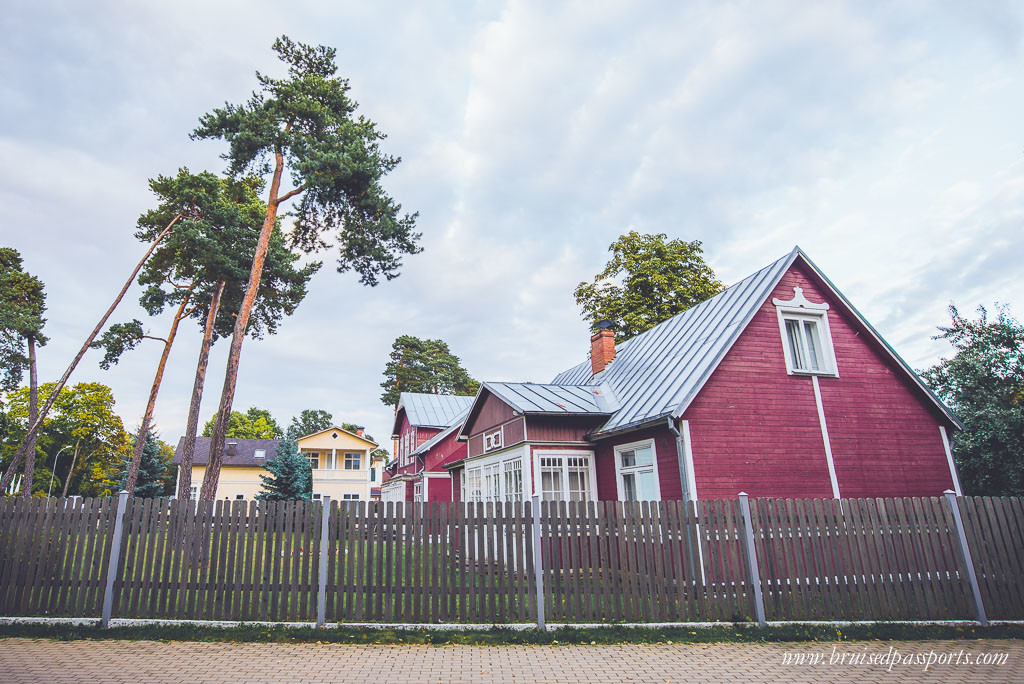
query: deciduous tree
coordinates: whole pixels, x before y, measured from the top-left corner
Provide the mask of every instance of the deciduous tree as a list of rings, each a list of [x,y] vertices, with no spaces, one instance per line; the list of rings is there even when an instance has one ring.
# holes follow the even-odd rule
[[[409,335],[402,335],[394,341],[388,363],[385,368],[381,399],[387,406],[396,406],[401,392],[464,395],[475,394],[480,383],[473,379],[462,365],[460,359],[452,353],[447,343],[439,339],[422,339]]]
[[[315,409],[306,409],[301,411],[299,415],[292,418],[292,420],[287,430],[287,437],[296,440],[300,438],[328,428],[334,424],[332,414],[325,410]]]
[[[233,411],[229,419],[225,436],[239,439],[278,439],[284,436],[284,433],[269,411],[255,407],[250,407],[246,413]],[[215,428],[217,416],[213,416],[204,426],[202,436],[207,437],[211,436]]]
[[[623,235],[608,247],[613,256],[591,283],[581,282],[574,291],[576,302],[581,307],[584,319],[592,325],[604,319],[612,321],[621,341],[641,333],[722,291],[724,287],[704,260],[700,241],[669,240],[666,234],[641,234],[634,231]]]
[[[1024,340],[1024,326],[1012,317],[1008,308],[999,308],[995,320],[991,320],[985,308],[979,307],[976,321],[963,317],[955,306],[950,306],[951,324],[940,328],[936,339],[945,339],[953,345],[954,355],[921,373],[926,382],[954,411],[966,428],[953,436],[954,456],[965,494],[980,496],[1024,496]]]
[[[335,49],[298,44],[283,36],[272,47],[288,68],[287,76],[279,79],[256,73],[261,88],[244,105],[227,104],[202,117],[193,138],[219,138],[228,142],[229,173],[236,176],[252,172],[270,177],[265,216],[233,332],[201,498],[212,501],[216,491],[223,457],[224,441],[233,402],[242,345],[261,280],[273,228],[282,204],[296,198],[292,241],[309,253],[326,248],[328,237],[339,247],[338,271],[356,270],[365,285],[375,285],[381,276],[387,279],[397,277],[402,254],[418,253],[415,215],[402,214],[401,207],[384,191],[381,181],[400,161],[382,152],[378,143],[384,136],[368,118],[354,115],[358,104],[348,96],[349,82],[337,76]],[[281,189],[286,170],[291,177],[292,189]]]

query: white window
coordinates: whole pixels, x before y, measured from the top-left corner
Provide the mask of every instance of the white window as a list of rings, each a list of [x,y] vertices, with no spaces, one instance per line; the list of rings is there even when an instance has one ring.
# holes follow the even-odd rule
[[[360,495],[357,493],[343,493],[342,496],[342,500],[349,501],[356,501],[360,500]]]
[[[413,496],[415,502],[423,502],[423,481],[418,481],[414,483]]]
[[[254,451],[254,458],[261,459],[265,458],[266,453],[266,449],[258,449]]]
[[[193,500],[197,499],[199,494],[199,485],[190,485],[190,498]]]
[[[241,493],[236,493],[234,496],[234,500],[239,501],[245,500],[245,495]]]
[[[593,501],[593,483],[592,456],[572,453],[562,454],[548,452],[539,456],[540,489],[543,500],[550,501]]]
[[[347,453],[344,454],[344,470],[359,470],[361,467],[361,453],[357,452]]]
[[[319,452],[306,452],[305,454],[309,462],[312,469],[319,469]]]
[[[502,436],[502,429],[500,428],[489,433],[484,433],[483,440],[483,451],[485,453],[502,448],[503,441]]]
[[[772,299],[776,305],[787,371],[790,374],[838,375],[828,318],[829,305],[825,303],[817,304],[809,301],[804,297],[802,288],[795,287],[793,300]]]
[[[653,440],[615,447],[615,461],[618,483],[619,499],[623,501],[657,501],[661,499],[657,468],[656,456]]]
[[[311,496],[312,500],[314,501],[318,501],[322,500],[322,493],[314,492],[313,492]]]
[[[522,458],[514,458],[503,463],[503,501],[523,501]]]
[[[466,496],[466,501],[477,502],[482,501],[481,484],[481,468],[475,468],[466,472],[467,481]]]

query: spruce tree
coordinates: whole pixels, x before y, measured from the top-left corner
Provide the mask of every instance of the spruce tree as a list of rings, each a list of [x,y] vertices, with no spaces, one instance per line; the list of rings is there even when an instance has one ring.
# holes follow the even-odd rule
[[[147,431],[134,489],[134,496],[145,498],[164,496],[168,494],[171,469],[169,451],[163,447],[153,430]],[[126,489],[133,459],[127,459],[122,462],[118,490]]]
[[[257,495],[258,499],[268,501],[291,500],[312,500],[312,471],[309,461],[299,453],[297,442],[287,438],[279,441],[275,451],[275,457],[263,465],[273,476],[261,475],[264,491]]]

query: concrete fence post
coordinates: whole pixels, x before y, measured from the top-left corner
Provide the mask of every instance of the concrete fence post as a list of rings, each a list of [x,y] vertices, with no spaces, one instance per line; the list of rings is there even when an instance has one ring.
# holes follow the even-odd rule
[[[753,529],[748,496],[744,491],[738,494],[741,511],[741,518],[743,529],[744,545],[748,579],[752,587],[754,608],[757,621],[760,626],[766,626],[766,621],[762,590],[756,554],[754,544]]]
[[[955,491],[947,490],[944,493],[951,510],[956,528],[958,543],[961,559],[963,560],[971,587],[975,604],[977,620],[981,626],[989,625],[970,549],[966,537],[964,526]]]
[[[532,497],[532,533],[534,553],[534,572],[536,595],[537,617],[537,625],[540,630],[546,630],[545,603],[545,592],[543,576],[543,555],[540,517],[540,496],[535,493]]]
[[[103,598],[101,618],[101,627],[108,627],[112,612],[114,587],[119,566],[125,514],[129,493],[123,489],[118,495],[118,501],[108,561],[106,581]]]
[[[322,500],[321,522],[318,573],[317,618],[317,627],[324,627],[326,623],[326,598],[327,576],[329,557],[329,526],[331,509],[329,496],[323,495]]]

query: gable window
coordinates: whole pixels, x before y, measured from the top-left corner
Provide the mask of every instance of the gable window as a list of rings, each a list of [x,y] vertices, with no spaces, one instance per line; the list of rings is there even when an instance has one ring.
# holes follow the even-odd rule
[[[617,446],[615,450],[615,463],[618,482],[619,499],[623,501],[656,501],[661,499],[657,471],[657,466],[653,440],[648,440],[643,442]]]
[[[359,470],[361,467],[361,454],[357,452],[352,453],[344,453],[344,470]]]
[[[772,301],[777,310],[785,360],[788,374],[838,375],[828,318],[829,303],[812,303],[804,297],[802,288],[795,287],[793,300],[781,300],[774,297]]]
[[[489,433],[484,433],[483,440],[484,444],[483,449],[485,453],[502,448],[503,441],[502,436],[502,429],[500,428]]]

